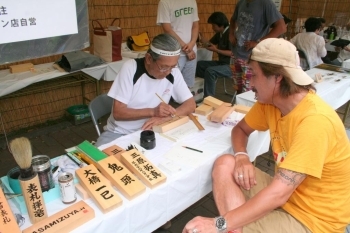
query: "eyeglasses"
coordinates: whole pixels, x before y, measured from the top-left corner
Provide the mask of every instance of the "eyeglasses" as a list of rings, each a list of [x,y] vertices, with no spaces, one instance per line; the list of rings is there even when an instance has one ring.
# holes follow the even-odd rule
[[[157,64],[157,60],[152,59],[156,64],[160,72],[166,72],[173,69],[174,68],[179,68],[179,65],[178,64],[174,66],[170,67],[160,67],[158,63]]]

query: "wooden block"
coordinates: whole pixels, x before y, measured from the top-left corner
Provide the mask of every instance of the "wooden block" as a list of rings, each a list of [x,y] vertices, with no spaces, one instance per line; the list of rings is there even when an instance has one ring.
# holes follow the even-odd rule
[[[83,200],[86,200],[90,198],[90,197],[87,191],[78,183],[75,184],[76,192]]]
[[[209,105],[203,104],[201,105],[195,109],[195,113],[197,114],[206,116],[208,114],[212,111],[213,111],[213,107]]]
[[[95,217],[94,210],[87,204],[83,201],[79,201],[49,217],[23,230],[23,233],[28,233],[41,232],[50,233],[69,232],[80,226],[84,224]],[[14,231],[9,231],[12,232]]]
[[[232,107],[230,103],[223,103],[222,105],[213,111],[210,115],[210,121],[214,122],[221,123],[234,111],[234,107]]]
[[[119,160],[120,162],[121,160],[121,153],[125,152],[126,151],[122,148],[116,145],[113,145],[103,150],[103,152],[107,154],[109,156],[113,156]]]
[[[234,105],[234,109],[237,113],[238,112],[245,114],[248,113],[251,108],[251,107],[246,106],[242,105]]]
[[[30,71],[33,67],[34,69],[34,65],[31,63],[23,63],[25,64],[13,65],[8,68],[10,68],[10,72],[12,73],[16,73]]]
[[[0,233],[4,233],[8,232],[15,233],[21,233],[21,231],[16,221],[16,219],[12,212],[12,211],[8,203],[6,198],[3,193],[2,189],[0,187],[0,211],[1,215],[0,222]]]
[[[215,109],[219,107],[224,102],[211,96],[206,96],[208,97],[204,98],[203,103],[213,107]]]
[[[204,128],[200,123],[197,118],[198,117],[195,117],[191,112],[188,116],[193,122],[199,130],[205,130]]]
[[[122,204],[122,200],[118,194],[111,185],[106,179],[97,169],[93,164],[84,167],[76,170],[76,176],[78,177],[80,184],[88,193],[91,198],[93,198],[103,213],[109,212],[111,210],[121,205]]]
[[[149,162],[147,158],[137,150],[136,149],[132,149],[132,150],[124,152],[121,156],[122,158],[122,162],[138,177],[150,188],[153,188],[165,182],[167,178],[159,169],[150,162]]]
[[[176,116],[170,120],[159,125],[157,125],[153,126],[153,130],[154,132],[163,133],[168,131],[179,126],[184,124],[188,122],[189,120],[188,116]]]
[[[99,166],[99,169],[104,176],[125,196],[129,200],[134,198],[146,190],[146,188],[142,182],[138,178],[134,176],[130,170],[126,167],[117,159],[113,156],[109,156],[109,157],[98,162]]]
[[[316,73],[318,74],[315,74],[315,79],[316,83],[319,83],[323,81],[323,78],[321,74],[320,73]]]

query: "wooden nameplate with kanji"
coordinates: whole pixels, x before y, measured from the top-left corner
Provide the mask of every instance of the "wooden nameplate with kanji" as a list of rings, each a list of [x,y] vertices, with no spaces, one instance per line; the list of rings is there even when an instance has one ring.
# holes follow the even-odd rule
[[[121,156],[122,158],[122,162],[138,177],[142,180],[147,187],[152,188],[153,188],[165,182],[167,178],[166,176],[141,153],[137,150],[136,149],[132,149],[132,150],[124,152]]]
[[[76,176],[78,177],[80,185],[86,190],[91,198],[93,198],[103,213],[105,213],[121,205],[122,204],[122,200],[118,194],[114,189],[110,183],[98,170],[93,164],[84,167],[76,170]]]
[[[69,232],[84,224],[95,217],[94,210],[87,204],[83,201],[79,201],[49,217],[23,230],[23,233],[43,232],[48,233]],[[3,231],[6,232],[16,232],[11,229],[11,231]]]
[[[175,117],[168,121],[158,125],[153,126],[153,130],[154,132],[163,133],[175,128],[188,122],[189,121],[189,117],[187,116],[175,116]]]
[[[15,233],[21,233],[21,231],[16,221],[16,219],[12,212],[12,211],[8,203],[6,198],[3,193],[2,189],[0,187],[0,211],[1,215],[0,226],[0,233],[4,233],[8,232]]]
[[[103,150],[101,150],[109,156],[112,156],[116,157],[120,162],[121,158],[121,153],[125,152],[126,151],[122,148],[116,145],[113,145],[109,147]]]
[[[99,169],[104,176],[116,187],[117,187],[120,192],[129,200],[133,199],[140,194],[145,191],[146,187],[138,178],[134,176],[132,172],[126,167],[117,159],[113,156],[109,156],[109,157],[98,162]]]

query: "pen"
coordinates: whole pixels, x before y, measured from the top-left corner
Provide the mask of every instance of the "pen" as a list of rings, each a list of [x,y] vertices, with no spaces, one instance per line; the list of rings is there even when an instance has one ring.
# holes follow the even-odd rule
[[[183,146],[184,148],[188,149],[202,153],[203,153],[203,151],[192,148],[191,147]]]

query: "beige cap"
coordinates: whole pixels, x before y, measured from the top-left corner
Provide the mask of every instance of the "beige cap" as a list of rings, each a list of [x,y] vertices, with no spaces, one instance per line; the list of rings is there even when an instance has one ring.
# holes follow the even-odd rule
[[[299,85],[308,85],[314,82],[312,78],[304,72],[300,66],[300,61],[297,49],[293,44],[288,41],[281,38],[280,39],[274,38],[269,38],[260,42],[252,51],[251,59],[256,61],[283,66],[286,71],[290,76],[293,82]]]

